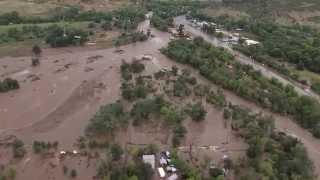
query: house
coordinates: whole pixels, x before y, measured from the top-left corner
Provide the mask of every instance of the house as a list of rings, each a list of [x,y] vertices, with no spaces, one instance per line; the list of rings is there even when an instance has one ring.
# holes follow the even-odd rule
[[[155,170],[155,155],[143,155],[142,158],[143,162],[147,164],[150,164],[153,170],[154,168]]]

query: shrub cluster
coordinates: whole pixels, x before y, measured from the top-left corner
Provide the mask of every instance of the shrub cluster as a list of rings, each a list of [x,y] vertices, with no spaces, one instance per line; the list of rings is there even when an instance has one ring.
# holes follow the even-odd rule
[[[19,89],[20,87],[19,82],[16,80],[9,78],[7,78],[2,81],[0,81],[0,93],[3,92],[7,92],[11,90]]]

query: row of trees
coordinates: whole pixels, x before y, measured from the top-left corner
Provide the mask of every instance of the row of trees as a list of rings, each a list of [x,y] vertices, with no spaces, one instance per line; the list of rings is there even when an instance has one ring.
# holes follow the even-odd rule
[[[261,43],[259,46],[236,46],[235,48],[248,55],[253,57],[257,61],[264,63],[281,73],[291,78],[298,80],[298,76],[285,67],[284,62],[288,62],[295,65],[299,71],[305,68],[316,73],[320,73],[320,33],[317,31],[307,26],[293,25],[295,26],[287,26],[281,25],[268,21],[261,21],[261,19],[256,19],[244,18],[237,20],[227,16],[211,17],[199,12],[193,12],[190,16],[203,20],[212,21],[222,25],[229,30],[240,28],[249,33],[253,34]]]
[[[55,9],[51,12],[49,16],[23,16],[19,14],[19,13],[15,11],[7,13],[0,15],[0,25],[22,24],[34,24],[49,23],[53,23],[63,21],[92,21],[96,22],[107,21],[111,21],[112,19],[112,12],[98,12],[93,10],[89,11],[81,11],[81,9],[77,7],[73,7],[72,6],[68,7],[63,7],[65,8],[60,7]]]
[[[113,19],[117,19],[116,21],[120,26],[124,25],[121,23],[126,21],[132,25],[137,25],[137,22],[141,21],[144,17],[145,11],[141,8],[137,6],[126,7],[110,12],[104,12],[92,10],[88,11],[83,11],[79,8],[74,6],[70,6],[68,7],[59,7],[55,9],[51,12],[49,16],[45,16],[41,17],[37,16],[22,16],[16,11],[11,12],[0,15],[0,25],[19,24],[33,24],[48,23],[64,21],[74,21],[78,22],[83,21],[92,21],[98,23],[104,21],[112,21]]]
[[[128,162],[124,162],[122,156],[125,152],[119,145],[115,144],[108,149],[107,158],[107,159],[102,160],[102,161],[98,167],[97,172],[97,176],[99,179],[103,179],[118,180],[122,179],[125,180],[147,180],[151,179],[153,175],[153,171],[150,164],[145,164],[142,160],[142,154],[144,153],[140,153],[132,155],[131,160]],[[154,152],[148,152],[151,153],[156,153]]]
[[[305,96],[299,96],[294,90],[294,88],[289,85],[285,86],[276,79],[269,79],[263,76],[259,71],[255,71],[251,66],[241,64],[233,60],[233,56],[226,50],[222,48],[218,48],[213,46],[208,43],[204,42],[202,38],[196,38],[192,41],[189,41],[181,39],[170,42],[167,48],[160,50],[170,58],[178,62],[191,65],[195,68],[199,70],[201,74],[216,84],[233,91],[240,96],[245,98],[273,111],[279,113],[292,115],[295,120],[303,127],[310,130],[315,137],[320,137],[320,125],[319,121],[320,115],[320,105],[317,101]]]
[[[313,173],[313,165],[309,158],[303,145],[299,140],[284,133],[275,131],[273,118],[269,116],[264,116],[260,114],[253,114],[250,110],[236,106],[230,105],[227,111],[231,111],[232,127],[235,130],[242,136],[249,145],[249,146],[246,152],[248,158],[244,161],[242,161],[237,165],[236,170],[240,180],[272,179],[286,180],[287,179],[298,179],[311,180],[316,179]]]
[[[47,35],[45,39],[46,43],[50,44],[52,48],[53,47],[63,47],[71,45],[83,45],[87,40],[88,42],[88,36],[89,36],[88,32],[84,31],[80,29],[65,29],[62,27],[57,25],[53,25],[53,26],[48,27]]]
[[[148,39],[148,35],[145,32],[141,31],[137,31],[135,32],[127,33],[123,33],[118,37],[115,39],[113,43],[114,43],[115,47],[120,47],[118,46],[126,45],[132,43],[140,42],[145,41]]]
[[[110,30],[114,27],[122,29],[126,32],[114,43],[120,45],[144,40],[148,38],[144,33],[138,32],[128,34],[127,31],[135,29],[137,26],[144,18],[145,11],[138,7],[126,7],[110,12],[82,11],[77,8],[72,7],[59,10],[52,13],[52,17],[46,18],[21,17],[18,13],[14,12],[0,15],[0,25],[33,23],[38,24],[46,22],[55,23],[66,21],[70,22],[71,21],[91,22],[88,28],[92,28],[96,25],[92,22],[101,23],[101,28],[105,30]],[[77,28],[62,27],[62,25],[55,24],[46,27],[38,25],[25,25],[20,28],[16,27],[9,28],[0,35],[0,43],[14,42],[27,40],[30,39],[45,39],[45,41],[53,47],[59,47],[71,45],[81,45],[88,40],[89,35],[93,34],[93,31],[87,31]]]
[[[58,147],[58,141],[52,142],[36,141],[34,141],[33,144],[33,149],[34,153],[39,154],[39,153],[43,153],[47,152],[52,149],[52,148],[56,150]]]
[[[43,27],[36,25],[24,26],[21,28],[15,28],[17,27],[10,28],[5,32],[1,34],[0,39],[0,44],[3,43],[22,41],[28,40],[31,39],[45,39],[46,43],[47,43],[53,47],[61,47],[71,45],[81,45],[88,40],[89,32],[76,28],[63,27],[60,25],[55,24],[47,27]]]

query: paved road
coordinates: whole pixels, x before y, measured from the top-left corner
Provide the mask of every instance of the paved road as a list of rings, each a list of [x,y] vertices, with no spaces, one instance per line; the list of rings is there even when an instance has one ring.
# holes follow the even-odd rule
[[[217,46],[223,47],[229,50],[235,57],[235,59],[244,64],[246,64],[251,65],[254,69],[259,71],[265,76],[269,78],[273,78],[272,77],[277,79],[284,84],[287,84],[292,85],[299,94],[304,95],[310,96],[320,101],[320,96],[312,91],[308,91],[304,90],[302,85],[297,82],[294,82],[290,81],[281,75],[264,66],[261,64],[254,62],[251,58],[246,56],[239,52],[235,51],[231,48],[230,44],[226,42],[223,42],[214,37],[203,32],[198,28],[194,27],[191,26],[189,21],[186,20],[185,16],[179,16],[174,19],[176,21],[174,21],[176,25],[182,24],[186,25],[185,26],[186,31],[190,32],[193,36],[200,36],[204,38],[207,42],[209,42],[214,45]]]

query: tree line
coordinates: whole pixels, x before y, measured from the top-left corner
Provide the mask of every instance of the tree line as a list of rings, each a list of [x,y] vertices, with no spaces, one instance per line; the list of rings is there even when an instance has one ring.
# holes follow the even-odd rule
[[[300,76],[295,73],[288,67],[286,63],[290,63],[292,65],[298,70],[302,70],[306,69],[316,73],[320,73],[320,33],[316,30],[308,26],[298,25],[285,26],[269,21],[262,21],[261,19],[243,18],[237,20],[225,15],[226,16],[211,17],[197,11],[193,11],[190,16],[197,19],[214,22],[222,26],[228,30],[234,30],[239,28],[248,33],[252,34],[261,44],[254,46],[247,46],[242,44],[240,40],[240,45],[235,45],[233,48],[251,57],[259,62],[263,63],[292,79],[297,80],[304,84],[308,83],[298,77]],[[317,83],[312,82],[312,89],[320,93]]]
[[[160,51],[175,61],[185,64],[188,64],[199,70],[201,74],[216,84],[226,89],[231,90],[241,97],[254,102],[265,108],[267,108],[275,112],[291,116],[303,127],[309,130],[316,137],[320,137],[320,125],[319,121],[320,117],[320,104],[315,100],[307,96],[299,96],[292,86],[288,85],[284,85],[276,79],[273,78],[269,79],[265,77],[258,71],[254,70],[251,66],[241,64],[235,61],[233,56],[228,51],[223,48],[215,47],[198,37],[191,41],[182,39],[171,41],[167,47]]]
[[[274,119],[271,117],[253,113],[249,110],[236,105],[229,105],[227,109],[230,113],[231,125],[233,130],[245,139],[249,146],[246,152],[247,158],[235,165],[235,172],[238,176],[240,180],[272,179],[286,180],[289,179],[295,179],[314,180],[316,178],[313,172],[313,163],[311,162],[303,145],[297,138],[280,131],[276,131],[274,127]]]
[[[15,12],[0,15],[0,25],[19,24],[26,24],[20,27],[22,28],[14,27],[10,27],[0,34],[0,43],[23,41],[31,39],[44,39],[46,43],[47,43],[53,47],[62,47],[70,45],[81,45],[89,40],[89,35],[93,35],[94,31],[85,30],[75,27],[71,28],[59,22],[90,22],[87,28],[91,29],[95,27],[96,23],[100,23],[103,30],[111,30],[113,27],[125,30],[126,31],[135,29],[144,18],[145,10],[138,7],[132,7],[130,8],[126,7],[110,12],[82,11],[77,8],[71,7],[64,10],[55,12],[52,18],[35,21],[39,19],[37,16],[34,21],[30,21],[31,17],[23,17]],[[54,23],[46,27],[39,24],[42,23]],[[140,36],[133,34],[133,37],[137,37],[140,41]],[[26,25],[30,23],[34,23],[34,25]]]

